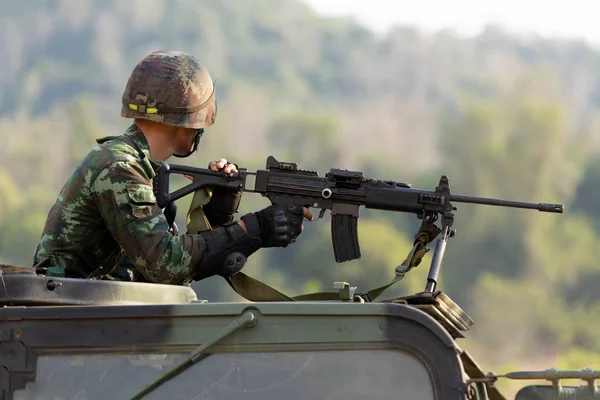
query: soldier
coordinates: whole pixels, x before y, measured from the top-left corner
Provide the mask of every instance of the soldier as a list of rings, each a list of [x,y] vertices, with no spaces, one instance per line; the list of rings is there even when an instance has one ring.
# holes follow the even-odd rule
[[[176,51],[157,51],[142,59],[132,71],[124,92],[121,116],[135,119],[123,135],[97,139],[98,145],[83,159],[66,182],[49,214],[34,256],[34,267],[47,269],[48,274],[77,278],[103,278],[173,284],[183,284],[215,275],[228,276],[233,272],[221,265],[231,252],[240,252],[248,256],[262,247],[286,247],[302,233],[302,217],[313,219],[308,210],[292,206],[270,206],[258,212],[246,214],[238,221],[232,220],[242,194],[216,191],[205,208],[207,218],[219,227],[177,236],[171,233],[169,225],[153,194],[152,179],[159,167],[154,161],[165,161],[172,156],[187,157],[196,151],[204,129],[215,122],[217,107],[214,83],[207,69],[192,55]],[[223,159],[209,163],[212,169],[236,173],[235,165]]]

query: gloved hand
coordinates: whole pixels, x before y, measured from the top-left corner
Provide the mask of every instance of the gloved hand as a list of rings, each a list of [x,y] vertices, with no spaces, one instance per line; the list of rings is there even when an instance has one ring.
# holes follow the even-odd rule
[[[203,210],[211,226],[220,226],[233,221],[234,213],[237,212],[243,192],[241,191],[233,191],[222,188],[214,188],[211,199],[207,204],[203,206]],[[223,158],[216,161],[211,161],[208,166],[211,170],[216,171],[222,170],[226,174],[238,172],[237,165]]]
[[[262,242],[262,247],[287,247],[291,242],[292,244],[302,232],[302,228],[303,217],[306,216],[310,221],[313,215],[305,208],[289,204],[285,205],[272,205],[260,211],[244,215],[242,219],[249,234],[260,237]]]
[[[215,187],[213,190],[212,196],[209,202],[202,207],[205,214],[212,227],[220,226],[233,221],[234,215],[237,211],[242,197],[243,191],[232,191],[227,189]]]
[[[233,222],[212,230],[206,230],[199,233],[204,239],[207,251],[198,265],[197,270],[194,274],[194,280],[200,280],[216,274],[224,276],[230,276],[236,273],[242,265],[224,265],[224,262],[229,255],[236,252],[243,254],[246,258],[262,247],[286,247],[295,240],[302,232],[303,216],[312,221],[312,215],[308,209],[294,205],[272,205],[260,211],[244,215],[240,220],[244,223]]]

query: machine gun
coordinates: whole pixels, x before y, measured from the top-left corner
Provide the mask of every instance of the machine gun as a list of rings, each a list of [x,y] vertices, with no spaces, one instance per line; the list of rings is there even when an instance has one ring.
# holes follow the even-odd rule
[[[331,231],[335,260],[339,263],[356,259],[361,257],[357,231],[357,222],[360,206],[372,209],[412,213],[423,221],[414,243],[422,249],[441,232],[441,236],[436,246],[430,268],[426,291],[434,290],[448,239],[454,235],[453,225],[455,208],[451,202],[468,203],[538,210],[542,212],[563,213],[563,205],[559,204],[521,202],[456,194],[451,194],[448,177],[443,175],[434,191],[415,189],[408,183],[367,178],[360,172],[332,168],[323,178],[315,171],[299,169],[296,163],[280,162],[270,155],[263,170],[252,172],[242,168],[237,173],[227,174],[206,169],[159,162],[160,168],[154,178],[154,191],[158,206],[165,207],[170,203],[201,188],[218,187],[239,191],[258,193],[270,200],[272,204],[292,204],[304,207],[321,209],[319,219],[327,209],[331,211]],[[187,175],[194,178],[193,182],[170,193],[169,178],[171,174]],[[407,264],[404,273],[418,263],[420,259],[412,260]],[[441,216],[441,229],[433,225]],[[255,179],[253,188],[248,185],[250,176]]]

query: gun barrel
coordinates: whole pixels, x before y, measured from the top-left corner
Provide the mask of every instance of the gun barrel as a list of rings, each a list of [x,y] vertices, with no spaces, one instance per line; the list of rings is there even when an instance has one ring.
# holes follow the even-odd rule
[[[539,380],[576,379],[589,380],[600,379],[600,370],[585,369],[581,370],[563,370],[550,369],[542,371],[519,371],[511,372],[498,376],[510,379],[518,379],[525,380],[532,379]]]
[[[534,203],[518,201],[506,200],[492,198],[488,198],[464,195],[456,194],[451,194],[450,201],[465,203],[480,204],[507,207],[530,209],[534,209],[542,212],[559,213],[563,214],[563,204],[539,203]]]

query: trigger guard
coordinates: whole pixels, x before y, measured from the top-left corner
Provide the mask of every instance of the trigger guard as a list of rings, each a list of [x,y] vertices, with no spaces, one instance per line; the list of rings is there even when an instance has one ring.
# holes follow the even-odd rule
[[[326,211],[326,209],[321,209],[319,213],[318,217],[311,220],[310,220],[305,217],[303,217],[304,222],[305,221],[314,222],[320,219],[322,219]]]

